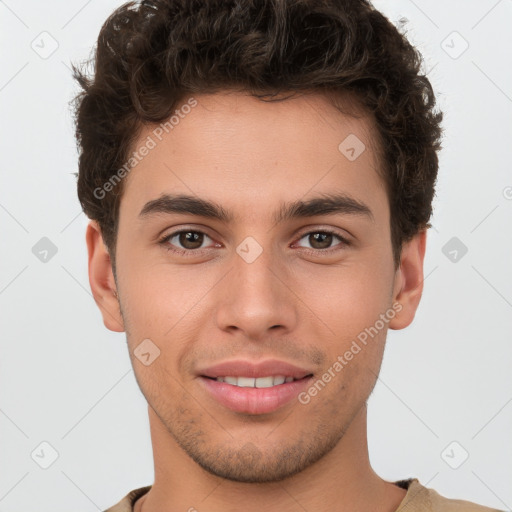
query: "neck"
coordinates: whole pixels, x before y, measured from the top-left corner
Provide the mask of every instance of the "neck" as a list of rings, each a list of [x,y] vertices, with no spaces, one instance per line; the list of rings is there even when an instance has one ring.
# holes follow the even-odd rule
[[[253,484],[230,481],[208,473],[193,461],[182,449],[166,429],[152,409],[148,406],[155,468],[155,481],[150,491],[135,503],[134,512],[181,511],[202,511],[217,512],[238,509],[241,502],[245,512],[257,512],[264,510],[271,512],[284,512],[304,510],[348,512],[355,510],[371,509],[380,512],[395,512],[407,492],[380,478],[372,469],[369,461],[367,441],[367,409],[365,403],[352,421],[338,444],[325,456],[301,472],[279,482]]]

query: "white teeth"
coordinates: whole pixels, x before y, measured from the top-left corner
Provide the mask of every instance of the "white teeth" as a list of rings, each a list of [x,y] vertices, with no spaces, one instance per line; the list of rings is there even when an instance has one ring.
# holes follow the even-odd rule
[[[263,377],[257,378],[255,380],[255,387],[260,388],[265,388],[272,387],[274,384],[274,378],[271,376],[267,377]]]
[[[295,379],[293,377],[277,376],[269,376],[256,378],[242,377],[226,376],[224,377],[218,377],[215,379],[219,382],[223,382],[240,387],[247,387],[266,388],[282,384],[286,382],[291,382]]]
[[[242,377],[238,377],[236,385],[240,387],[254,387],[255,385],[255,378]]]

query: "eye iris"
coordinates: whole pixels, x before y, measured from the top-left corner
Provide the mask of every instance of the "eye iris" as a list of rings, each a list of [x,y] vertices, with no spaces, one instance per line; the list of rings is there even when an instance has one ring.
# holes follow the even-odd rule
[[[320,249],[325,248],[329,248],[331,244],[333,235],[329,233],[316,233],[312,235],[310,235],[310,241],[314,239],[314,243],[311,243],[312,247]],[[320,238],[320,247],[316,246],[315,245],[318,241]]]
[[[183,232],[179,234],[179,241],[182,246],[188,249],[195,249],[199,248],[202,244],[203,240],[203,234],[196,232]],[[192,243],[192,246],[188,245],[188,244]]]

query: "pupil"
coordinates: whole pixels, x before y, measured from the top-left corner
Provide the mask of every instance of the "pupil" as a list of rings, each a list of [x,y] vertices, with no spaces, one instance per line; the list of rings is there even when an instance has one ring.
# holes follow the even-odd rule
[[[200,247],[202,243],[201,234],[196,232],[183,232],[180,236],[180,243],[185,247],[190,249],[194,249]]]
[[[320,247],[315,247],[318,248],[327,248],[331,245],[330,244],[332,237],[332,235],[328,233],[317,233],[313,235],[312,235],[315,242],[315,243],[310,244],[314,247],[316,246],[315,245],[318,241],[320,238]],[[327,239],[327,243],[325,243],[326,241]]]

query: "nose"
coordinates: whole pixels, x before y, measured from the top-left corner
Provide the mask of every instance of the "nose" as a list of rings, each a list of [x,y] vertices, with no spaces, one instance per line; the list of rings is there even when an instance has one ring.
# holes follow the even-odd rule
[[[217,327],[223,331],[242,332],[245,337],[256,341],[267,338],[270,330],[274,334],[279,330],[288,333],[294,330],[298,319],[297,303],[299,302],[290,285],[290,272],[286,270],[285,265],[272,255],[270,250],[264,250],[253,261],[236,253],[233,256],[231,269],[220,284],[219,293],[217,297],[216,318]]]

